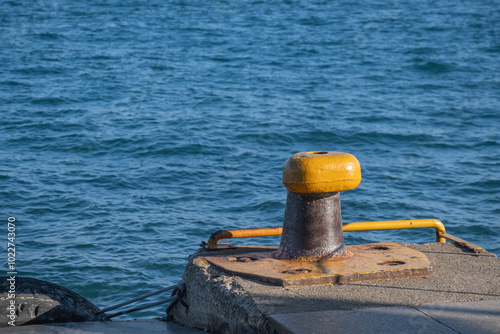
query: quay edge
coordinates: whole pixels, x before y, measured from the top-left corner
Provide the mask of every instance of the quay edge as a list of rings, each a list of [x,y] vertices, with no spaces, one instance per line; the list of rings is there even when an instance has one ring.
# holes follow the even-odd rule
[[[283,185],[288,189],[282,228],[267,228],[219,231],[212,235],[207,243],[202,243],[203,249],[190,257],[183,278],[186,285],[185,304],[176,304],[170,315],[180,324],[219,333],[339,333],[338,325],[344,323],[341,333],[423,331],[416,316],[425,313],[417,308],[422,305],[439,305],[444,303],[492,300],[498,304],[500,297],[500,263],[497,257],[472,244],[447,234],[441,222],[436,228],[436,243],[420,245],[387,243],[345,246],[343,230],[352,224],[342,224],[339,192],[355,189],[361,181],[360,163],[352,154],[334,151],[298,152],[288,159],[283,166]],[[271,235],[281,234],[280,246],[275,249],[244,246],[233,249],[231,244],[218,244],[218,239]],[[413,221],[390,221],[355,224],[358,228],[353,230],[432,227],[420,226]],[[484,327],[475,326],[474,333],[500,333],[500,314],[491,318],[470,320]],[[378,331],[371,327],[378,316],[387,316],[389,307],[403,308],[397,318],[381,322]],[[432,328],[431,332],[461,331],[426,318]],[[377,310],[378,315],[367,316],[362,312],[353,318],[351,310]],[[463,311],[450,316],[456,319],[463,316]],[[453,240],[454,244],[446,243],[446,239]]]
[[[335,317],[352,316],[352,310],[364,310],[371,309],[384,310],[388,307],[403,307],[412,312],[398,319],[409,332],[417,332],[419,324],[415,317],[416,308],[455,302],[489,301],[500,304],[500,261],[495,255],[483,250],[475,252],[451,243],[431,243],[423,245],[404,244],[404,246],[417,250],[425,254],[432,265],[433,275],[428,277],[405,279],[365,281],[341,284],[284,287],[272,285],[250,279],[229,275],[219,270],[202,258],[206,255],[223,254],[262,250],[262,248],[245,246],[232,250],[210,251],[201,250],[191,256],[182,279],[188,285],[184,299],[189,308],[177,304],[171,313],[175,322],[185,326],[221,333],[299,333],[293,330],[293,319],[301,319],[300,324],[311,329],[321,328],[322,321],[314,318],[315,312],[334,312]],[[485,328],[476,329],[478,333],[493,333],[500,329],[500,313],[488,321],[481,320]],[[323,324],[334,333],[335,327],[323,316]],[[388,330],[395,329],[396,323],[391,323],[389,316],[386,325]],[[359,325],[353,325],[352,330],[343,333],[355,333],[360,330]],[[454,317],[463,318],[464,314],[456,313]],[[440,322],[435,326],[444,326]]]

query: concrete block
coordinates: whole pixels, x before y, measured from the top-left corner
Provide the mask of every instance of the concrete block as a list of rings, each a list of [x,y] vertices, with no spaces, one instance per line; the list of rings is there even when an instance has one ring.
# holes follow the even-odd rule
[[[314,334],[327,334],[340,333],[344,334],[379,333],[396,333],[400,334],[407,333],[429,333],[456,334],[455,331],[429,317],[412,307],[381,307],[379,308],[373,308],[344,311],[337,310],[329,311],[309,312],[282,314],[273,315],[269,316],[269,322],[277,331],[283,334],[301,334],[305,333]]]
[[[496,334],[500,333],[500,299],[496,300],[486,300],[480,301],[444,303],[418,306],[417,309],[436,320],[446,325],[462,334]],[[500,298],[500,290],[499,297]]]

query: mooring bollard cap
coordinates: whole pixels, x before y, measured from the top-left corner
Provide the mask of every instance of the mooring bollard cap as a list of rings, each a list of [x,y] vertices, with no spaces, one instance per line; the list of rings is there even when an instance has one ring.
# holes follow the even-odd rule
[[[301,152],[294,155],[287,160],[283,167],[283,183],[288,190],[297,193],[320,193],[344,191],[353,189],[357,187],[361,180],[361,169],[358,160],[352,155],[348,153],[329,151],[315,151],[311,152]]]

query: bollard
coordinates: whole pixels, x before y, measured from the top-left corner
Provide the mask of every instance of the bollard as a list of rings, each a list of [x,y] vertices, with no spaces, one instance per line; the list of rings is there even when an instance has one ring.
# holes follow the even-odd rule
[[[202,258],[216,268],[226,273],[280,286],[331,284],[352,282],[376,279],[399,279],[432,275],[432,268],[425,254],[400,244],[388,242],[346,246],[344,242],[340,203],[340,192],[356,188],[362,179],[359,161],[352,154],[330,151],[298,152],[288,159],[283,167],[283,183],[287,190],[287,197],[282,228],[223,230],[216,232],[203,247],[209,251],[202,253]],[[218,239],[271,235],[281,234],[280,247],[263,247],[222,245],[217,243]]]
[[[280,245],[275,257],[279,259],[295,259],[303,261],[313,261],[343,259],[350,257],[352,253],[348,251],[344,243],[339,192],[356,188],[361,180],[360,164],[354,156],[348,153],[319,151],[321,152],[305,152],[297,153],[287,160],[283,168],[283,183],[287,189],[287,195],[282,234]]]

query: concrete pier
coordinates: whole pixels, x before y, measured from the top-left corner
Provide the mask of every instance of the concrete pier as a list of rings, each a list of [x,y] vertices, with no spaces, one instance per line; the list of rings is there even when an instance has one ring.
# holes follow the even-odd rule
[[[204,260],[201,256],[231,253],[235,255],[251,250],[262,251],[260,247],[241,247],[235,250],[213,251],[201,251],[191,256],[183,278],[187,285],[185,300],[189,306],[188,310],[178,303],[173,312],[175,321],[183,325],[220,333],[368,333],[386,332],[391,333],[399,332],[416,333],[420,332],[455,333],[500,333],[500,261],[496,256],[485,251],[477,253],[450,243],[432,243],[422,245],[404,244],[409,247],[424,253],[432,265],[433,275],[429,277],[405,279],[366,281],[342,284],[288,287],[276,286],[223,273]]]
[[[405,279],[369,281],[329,285],[281,287],[225,274],[212,266],[201,257],[206,254],[239,254],[249,250],[262,251],[262,247],[242,247],[236,250],[214,251],[201,251],[191,256],[183,278],[187,284],[187,291],[184,297],[189,309],[178,303],[173,312],[174,320],[189,328],[157,320],[145,320],[102,322],[89,322],[35,325],[1,329],[4,333],[22,334],[27,333],[121,333],[198,333],[198,329],[221,333],[271,333],[275,334],[330,333],[354,334],[363,333],[446,333],[495,334],[500,333],[500,261],[496,256],[485,251],[476,253],[449,243],[434,243],[422,245],[404,245],[424,253],[432,264],[433,275],[429,277]]]

